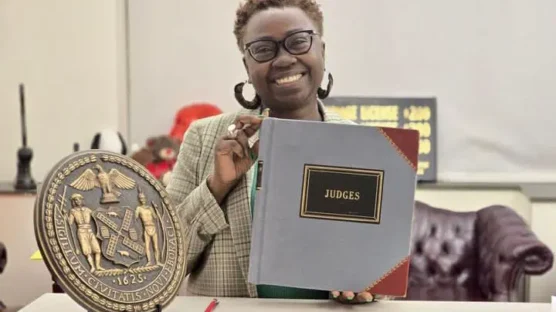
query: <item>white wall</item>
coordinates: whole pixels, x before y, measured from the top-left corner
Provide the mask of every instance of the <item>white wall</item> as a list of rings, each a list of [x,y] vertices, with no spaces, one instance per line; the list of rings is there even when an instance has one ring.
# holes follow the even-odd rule
[[[327,68],[336,77],[332,95],[361,96],[436,96],[438,100],[439,139],[438,166],[440,180],[452,181],[533,182],[556,181],[556,140],[551,139],[556,130],[554,122],[556,95],[553,91],[556,80],[556,4],[554,0],[460,0],[456,1],[434,0],[320,0],[325,16],[325,39],[327,43]],[[232,29],[238,0],[202,1],[169,0],[165,1],[134,0],[130,2],[131,74],[130,128],[132,140],[142,144],[148,136],[167,132],[178,107],[193,101],[204,100],[212,101],[227,111],[238,109],[232,91],[234,84],[245,78],[241,60],[235,45]]]
[[[326,39],[328,43],[328,67],[335,75],[335,94],[350,95],[414,96],[436,96],[438,100],[438,165],[439,179],[444,181],[537,182],[556,182],[556,141],[551,138],[556,129],[553,117],[556,113],[556,94],[553,90],[556,80],[556,2],[551,0],[418,0],[351,0],[347,1],[321,0],[326,14]]]
[[[23,82],[26,86],[28,143],[34,152],[32,174],[39,182],[49,169],[61,158],[72,152],[74,142],[79,142],[82,148],[88,148],[95,133],[104,128],[120,129],[126,135],[127,109],[126,78],[124,1],[104,0],[86,1],[64,0],[0,0],[0,117],[0,143],[2,147],[0,155],[0,181],[11,181],[16,177],[17,150],[21,145],[18,84]]]
[[[171,0],[167,1],[134,0],[129,2],[130,81],[130,141],[142,145],[148,137],[155,135],[168,134],[173,122],[174,115],[180,107],[195,101],[207,101],[217,105],[224,111],[228,112],[240,108],[233,96],[233,88],[236,83],[247,79],[233,33],[234,13],[239,4],[239,0],[197,1]]]

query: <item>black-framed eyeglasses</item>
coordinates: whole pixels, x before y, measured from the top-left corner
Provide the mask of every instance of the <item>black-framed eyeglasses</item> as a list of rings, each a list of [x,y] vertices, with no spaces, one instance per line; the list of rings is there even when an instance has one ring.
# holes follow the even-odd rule
[[[293,55],[301,55],[306,53],[311,49],[313,41],[313,36],[319,34],[311,30],[302,30],[291,34],[281,40],[278,41],[270,39],[262,39],[253,41],[245,44],[244,49],[249,51],[249,53],[254,60],[261,63],[269,61],[273,59],[277,56],[281,46],[289,53]]]

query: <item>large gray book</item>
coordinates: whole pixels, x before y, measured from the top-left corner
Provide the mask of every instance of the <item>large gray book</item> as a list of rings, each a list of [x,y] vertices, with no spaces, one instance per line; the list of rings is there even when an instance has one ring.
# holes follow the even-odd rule
[[[418,156],[419,134],[416,130],[374,127],[358,125],[266,118],[261,125],[259,147],[259,171],[255,201],[248,281],[254,284],[275,285],[320,290],[336,290],[369,291],[374,294],[405,297],[408,277],[411,229],[412,225]]]

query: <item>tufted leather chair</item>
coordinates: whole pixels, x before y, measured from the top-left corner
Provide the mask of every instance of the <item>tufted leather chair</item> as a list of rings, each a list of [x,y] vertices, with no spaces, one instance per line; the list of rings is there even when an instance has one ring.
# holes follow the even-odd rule
[[[409,273],[409,282],[406,300],[479,301],[518,301],[517,288],[525,275],[542,275],[553,267],[553,252],[539,240],[519,215],[508,207],[493,205],[474,212],[456,212],[433,207],[416,200],[412,237],[411,263]]]

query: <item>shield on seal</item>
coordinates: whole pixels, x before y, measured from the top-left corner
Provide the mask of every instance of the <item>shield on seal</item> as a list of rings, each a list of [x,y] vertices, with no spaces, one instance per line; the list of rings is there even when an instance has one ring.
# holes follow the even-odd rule
[[[68,295],[88,311],[155,311],[157,306],[164,307],[174,298],[185,275],[185,255],[180,220],[163,186],[142,166],[131,158],[107,151],[93,150],[74,153],[64,158],[51,169],[41,186],[35,206],[35,236],[46,266]]]
[[[116,209],[112,208],[106,209],[99,208],[92,214],[98,229],[100,229],[100,235],[96,235],[102,240],[101,249],[104,256],[109,260],[116,264],[120,264],[129,267],[139,261],[139,257],[145,255],[145,249],[144,245],[137,242],[137,233],[135,229],[135,221],[134,212],[128,208]],[[133,232],[135,240],[131,237]]]

